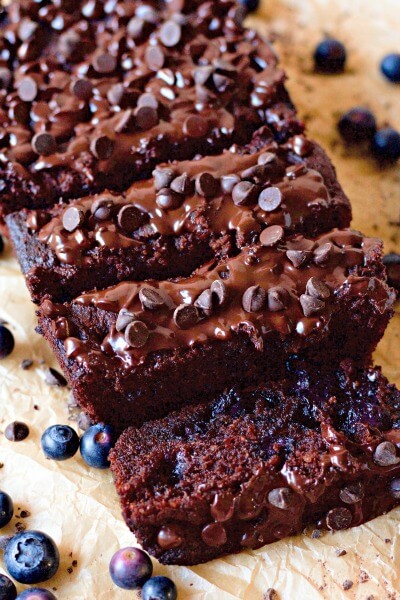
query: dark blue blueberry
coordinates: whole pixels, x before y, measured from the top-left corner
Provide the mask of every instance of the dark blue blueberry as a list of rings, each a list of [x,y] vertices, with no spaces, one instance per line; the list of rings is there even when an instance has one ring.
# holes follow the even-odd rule
[[[13,335],[12,335],[11,331],[4,326],[0,324],[0,359],[3,359],[10,355],[14,348],[14,344],[15,344]]]
[[[114,583],[121,588],[130,590],[134,590],[142,587],[145,582],[151,577],[153,570],[153,566],[148,554],[138,548],[129,547],[118,550],[111,559],[109,569],[111,577]]]
[[[41,446],[46,457],[53,460],[62,461],[70,458],[75,455],[79,447],[79,438],[74,429],[66,425],[53,425],[46,429],[41,438]]]
[[[150,579],[145,583],[142,589],[142,600],[176,600],[177,596],[177,589],[175,585],[172,580],[166,577],[162,576],[158,576]]]
[[[14,510],[13,503],[12,499],[6,492],[0,491],[0,529],[9,523],[13,515]]]
[[[7,545],[4,554],[4,560],[6,568],[10,575],[20,583],[29,584],[35,584],[50,579],[56,572],[59,566],[59,552],[53,540],[47,535],[39,531],[27,531],[16,534]]]
[[[326,73],[336,73],[343,72],[346,61],[346,50],[343,44],[337,40],[328,38],[318,44],[314,53],[314,61],[316,70]]]
[[[258,10],[260,4],[260,0],[239,0],[240,2],[246,9],[249,13]]]
[[[397,131],[390,127],[387,127],[376,132],[376,133],[373,139],[372,148],[373,152],[377,158],[383,161],[393,162],[400,158],[400,135]]]
[[[387,79],[394,83],[400,83],[400,53],[393,53],[384,57],[381,63],[381,72],[385,75]]]
[[[57,600],[56,596],[50,591],[43,588],[32,588],[24,590],[21,594],[18,595],[17,600]]]
[[[17,595],[17,591],[15,586],[13,582],[6,576],[0,573],[0,600],[15,600]]]
[[[115,435],[111,426],[101,424],[97,424],[88,428],[81,438],[80,449],[84,461],[90,466],[96,468],[104,469],[109,467],[108,455],[115,442]]]
[[[376,131],[377,127],[375,118],[372,112],[365,108],[361,107],[356,107],[351,109],[342,116],[338,123],[338,128],[341,135],[348,143],[356,143],[372,139]]]

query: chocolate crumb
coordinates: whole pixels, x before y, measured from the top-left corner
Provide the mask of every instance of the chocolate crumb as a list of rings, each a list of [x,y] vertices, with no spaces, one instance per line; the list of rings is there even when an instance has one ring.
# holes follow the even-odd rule
[[[39,406],[35,404],[34,407],[33,405],[34,410],[38,410],[41,408]]]
[[[76,568],[78,564],[77,560],[73,560],[72,563],[72,567]]]
[[[335,553],[337,557],[339,557],[343,556],[347,554],[347,551],[343,549],[336,549]]]
[[[385,538],[384,542],[387,544],[392,542],[393,541],[389,538]]]
[[[342,585],[344,590],[347,591],[352,588],[353,584],[353,581],[349,580],[345,580]]]
[[[21,522],[17,522],[15,525],[15,530],[18,532],[16,533],[24,532],[26,529],[26,525]]]
[[[26,359],[22,360],[20,365],[23,370],[28,370],[33,364],[33,360],[29,359]]]
[[[50,386],[60,387],[64,387],[68,384],[67,383],[66,379],[57,370],[52,368],[48,368],[46,372],[45,379],[46,384]]]
[[[360,570],[360,574],[359,579],[360,583],[364,583],[368,581],[370,578],[367,572],[363,570]]]
[[[31,513],[30,512],[26,510],[22,510],[20,513],[20,517],[23,518],[29,518],[27,517],[31,516]]]
[[[275,589],[271,588],[269,588],[265,593],[263,599],[264,600],[278,600],[278,594]]]
[[[72,567],[68,567],[67,570],[68,573],[71,574],[73,573],[73,569]]]

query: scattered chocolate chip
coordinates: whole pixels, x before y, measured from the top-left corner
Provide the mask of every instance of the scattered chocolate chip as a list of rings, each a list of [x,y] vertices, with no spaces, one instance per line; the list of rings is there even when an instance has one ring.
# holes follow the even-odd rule
[[[26,102],[32,102],[36,97],[38,93],[38,87],[36,81],[31,77],[24,77],[20,82],[18,86],[18,95],[20,99]]]
[[[326,517],[326,523],[328,528],[332,530],[340,530],[348,528],[351,524],[352,520],[352,514],[348,508],[334,508],[329,511]]]
[[[35,33],[39,29],[39,24],[35,22],[28,18],[24,18],[20,23],[18,30],[18,35],[21,41],[24,42],[28,41]]]
[[[185,119],[183,126],[183,130],[184,134],[188,136],[194,138],[203,137],[208,134],[209,129],[209,125],[207,120],[202,117],[198,115],[191,115]]]
[[[154,178],[154,183],[156,191],[160,191],[161,189],[169,187],[170,183],[171,183],[175,176],[174,170],[170,168],[166,168],[156,167],[152,174]]]
[[[193,185],[188,173],[184,173],[179,176],[173,179],[170,184],[170,189],[178,194],[185,195],[191,194],[193,190]]]
[[[33,364],[33,360],[29,359],[24,359],[21,361],[21,365],[20,365],[23,370],[28,370]]]
[[[302,136],[297,135],[293,137],[292,143],[292,147],[294,151],[298,156],[302,157],[307,156],[311,151],[314,145],[310,141]]]
[[[102,135],[92,139],[90,145],[90,149],[93,155],[100,160],[105,160],[111,157],[113,153],[114,149],[114,141],[105,135]]]
[[[136,108],[135,115],[136,123],[139,128],[143,130],[148,130],[156,126],[159,120],[158,115],[156,110],[150,106],[143,105]]]
[[[308,260],[311,254],[310,252],[298,250],[288,250],[286,253],[287,258],[291,261],[295,268],[299,268],[307,263]]]
[[[31,142],[32,147],[35,152],[40,155],[47,156],[55,153],[57,149],[57,144],[54,136],[50,134],[45,132],[41,132],[34,135]]]
[[[160,46],[156,45],[148,46],[145,52],[145,59],[146,63],[150,70],[154,71],[158,71],[162,68],[164,64],[165,58],[164,54]]]
[[[15,421],[6,426],[4,433],[6,439],[10,441],[21,441],[27,438],[29,434],[29,428],[24,422]]]
[[[392,443],[388,441],[384,441],[379,444],[376,448],[373,457],[374,462],[380,466],[389,466],[397,464],[400,462],[400,459],[397,455],[396,446]]]
[[[111,215],[111,209],[114,203],[112,197],[100,197],[95,200],[91,206],[91,212],[96,220],[103,221],[109,219]]]
[[[277,209],[281,205],[283,197],[281,191],[276,187],[270,187],[263,190],[260,194],[258,198],[258,204],[262,210],[267,212],[271,212]]]
[[[157,310],[166,305],[163,296],[159,293],[157,289],[149,286],[145,286],[140,289],[139,294],[139,298],[141,302],[144,309],[153,310]]]
[[[133,232],[143,225],[144,221],[144,216],[142,212],[136,207],[132,205],[126,205],[119,210],[117,218],[118,224],[120,228],[128,232]]]
[[[261,232],[260,237],[260,241],[262,245],[268,247],[277,245],[284,237],[284,231],[282,227],[278,225],[273,225],[266,228]]]
[[[195,69],[193,73],[193,77],[196,84],[196,85],[203,86],[206,84],[212,75],[214,71],[214,68],[210,65],[206,65],[204,66],[200,66]]]
[[[216,299],[218,306],[223,306],[226,302],[228,298],[228,291],[227,287],[223,281],[219,280],[215,280],[211,285],[210,291],[211,291],[213,298],[213,303]]]
[[[389,253],[383,257],[383,262],[386,267],[387,274],[388,278],[388,283],[392,286],[398,291],[400,290],[400,254],[394,253]]]
[[[315,264],[319,265],[324,263],[327,262],[332,252],[333,248],[333,247],[332,243],[328,242],[323,244],[314,250],[313,255],[313,259]]]
[[[306,293],[310,296],[317,298],[321,300],[329,298],[331,293],[329,288],[324,282],[319,279],[315,277],[311,277],[307,282],[306,287]]]
[[[215,88],[221,93],[225,92],[227,89],[232,83],[232,79],[224,75],[218,73],[214,73],[212,77]]]
[[[293,504],[293,500],[294,498],[293,493],[290,489],[285,487],[280,487],[282,488],[278,488],[271,490],[268,494],[268,502],[272,505],[282,510],[288,510]]]
[[[72,82],[71,87],[71,92],[78,98],[86,101],[90,99],[92,95],[93,89],[92,83],[86,79],[77,79],[76,81]]]
[[[278,594],[275,589],[271,588],[268,588],[263,597],[263,600],[278,600]]]
[[[72,206],[66,209],[63,214],[62,219],[63,226],[67,231],[71,232],[75,231],[78,227],[80,227],[84,221],[85,216],[84,211],[80,209]]]
[[[274,161],[276,160],[276,155],[270,152],[264,152],[259,156],[257,161],[258,165],[262,165],[263,166],[269,164]]]
[[[115,132],[120,133],[130,131],[134,128],[135,125],[138,125],[133,112],[132,109],[127,109],[120,112],[118,116],[117,120],[114,126]]]
[[[235,205],[240,206],[245,206],[252,203],[256,202],[258,190],[257,186],[252,183],[248,181],[241,181],[235,185],[232,190],[232,199]]]
[[[325,302],[317,298],[310,296],[306,294],[302,294],[300,297],[300,303],[302,307],[304,315],[308,317],[322,310],[325,306]]]
[[[199,311],[197,307],[193,305],[189,305],[181,304],[175,310],[173,316],[174,321],[176,325],[179,329],[188,329],[194,326],[198,323],[200,319],[200,315]]]
[[[195,187],[196,191],[199,195],[207,198],[211,198],[215,197],[218,193],[219,189],[219,182],[211,173],[203,172],[196,176],[195,183]]]
[[[364,485],[360,482],[354,482],[356,483],[351,483],[346,486],[340,490],[339,496],[342,501],[347,504],[356,504],[357,502],[361,501],[364,496]]]
[[[168,48],[176,46],[179,42],[181,38],[181,27],[176,21],[170,20],[167,21],[161,26],[159,34],[160,39],[164,46],[168,47]]]
[[[156,202],[159,207],[165,210],[172,210],[176,209],[180,207],[182,202],[182,196],[179,194],[168,188],[163,188],[157,193],[156,198]]]
[[[55,369],[50,367],[46,370],[45,377],[45,383],[50,386],[59,387],[63,387],[67,386],[67,382],[63,375],[60,373]]]
[[[243,295],[242,299],[242,303],[243,309],[247,312],[258,312],[264,309],[266,305],[267,299],[267,293],[265,289],[260,286],[256,285],[248,288]]]
[[[301,176],[306,174],[307,172],[305,165],[299,164],[295,165],[293,165],[287,168],[286,171],[286,175],[288,179],[292,179],[292,180],[296,179]]]
[[[391,495],[396,499],[400,499],[400,478],[395,478],[390,482],[389,487]]]
[[[131,323],[136,319],[136,315],[125,308],[121,308],[118,314],[116,322],[116,328],[117,332],[121,332],[122,331]]]
[[[86,431],[93,423],[89,417],[85,412],[82,411],[78,414],[77,419],[77,425],[82,431]]]
[[[147,342],[149,338],[149,331],[145,323],[139,320],[135,320],[128,324],[125,330],[125,335],[124,333],[125,340],[131,347],[136,348],[140,348],[144,346]]]
[[[240,182],[240,178],[238,175],[234,174],[228,174],[221,177],[221,188],[224,194],[231,194],[232,192],[234,187]]]
[[[102,74],[109,74],[114,72],[117,66],[117,61],[116,57],[110,54],[106,53],[102,53],[95,56],[93,60],[93,67],[97,73]]]
[[[277,312],[283,310],[287,307],[289,299],[289,293],[284,287],[280,286],[276,286],[268,289],[267,296],[267,302],[268,310],[272,312]]]
[[[140,107],[144,107],[146,106],[151,108],[157,111],[158,107],[158,103],[157,99],[154,94],[147,92],[140,95],[137,101],[137,106]]]
[[[350,580],[345,580],[342,585],[344,590],[347,591],[353,587],[353,582]]]
[[[213,301],[212,294],[210,289],[206,289],[200,294],[194,303],[194,305],[198,308],[207,316],[211,316],[213,309]]]
[[[347,551],[343,549],[336,549],[335,552],[336,556],[339,557],[345,556],[347,553]]]
[[[11,72],[8,68],[4,67],[0,67],[0,89],[7,89],[9,86],[11,82],[12,76]]]
[[[201,536],[203,541],[209,546],[213,547],[217,547],[221,546],[225,544],[227,540],[227,535],[226,531],[224,527],[221,523],[210,523],[203,528],[201,532]]]
[[[172,526],[165,526],[160,529],[157,538],[157,542],[159,546],[165,550],[170,549],[176,548],[181,546],[183,540],[182,537],[176,529]]]
[[[139,38],[143,35],[145,25],[145,21],[137,16],[133,16],[130,20],[127,25],[126,29],[127,33],[131,38],[135,40]]]

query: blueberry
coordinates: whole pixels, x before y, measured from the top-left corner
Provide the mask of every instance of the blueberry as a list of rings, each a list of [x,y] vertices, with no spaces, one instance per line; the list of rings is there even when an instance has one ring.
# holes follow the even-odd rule
[[[400,158],[400,135],[397,131],[390,127],[388,127],[377,131],[373,139],[372,148],[373,152],[377,158],[384,161],[393,162]]]
[[[346,60],[346,50],[343,44],[339,41],[334,39],[328,38],[318,44],[314,53],[314,61],[316,70],[326,73],[336,73],[343,72]]]
[[[0,490],[0,529],[9,523],[13,515],[14,510],[12,498],[6,493]]]
[[[0,359],[3,359],[10,355],[14,348],[14,338],[12,333],[4,326],[0,324]]]
[[[6,576],[0,573],[0,600],[15,600],[17,595],[17,591],[15,586],[13,582]]]
[[[148,554],[137,548],[129,547],[118,550],[111,559],[109,568],[111,577],[114,583],[121,588],[131,590],[141,588],[146,581],[151,577],[153,570],[153,566]]]
[[[260,4],[260,0],[239,0],[240,2],[246,9],[249,13],[258,10]]]
[[[41,442],[42,449],[46,457],[53,460],[62,461],[70,458],[75,455],[79,447],[79,438],[74,429],[66,425],[55,425],[48,427],[42,435]]]
[[[387,79],[394,83],[400,83],[400,53],[392,53],[384,57],[381,63],[381,72],[385,75]]]
[[[177,596],[177,589],[175,585],[172,580],[166,577],[162,576],[158,576],[150,579],[145,583],[142,589],[142,600],[176,600]]]
[[[29,584],[33,584],[50,579],[56,572],[59,566],[59,552],[53,540],[47,535],[39,531],[27,531],[16,534],[7,545],[4,554],[4,560],[6,568],[10,575],[20,583]]]
[[[22,593],[18,595],[17,600],[57,600],[55,595],[50,591],[43,588],[38,588],[34,588],[26,589]]]
[[[338,126],[339,131],[343,138],[349,143],[355,143],[372,139],[376,131],[377,127],[375,118],[372,112],[365,108],[361,107],[356,107],[351,109],[343,115],[339,121]]]
[[[106,425],[99,423],[88,428],[81,438],[80,447],[81,454],[85,462],[90,466],[96,468],[104,469],[109,467],[108,455],[115,442],[115,437],[114,432],[111,426]]]

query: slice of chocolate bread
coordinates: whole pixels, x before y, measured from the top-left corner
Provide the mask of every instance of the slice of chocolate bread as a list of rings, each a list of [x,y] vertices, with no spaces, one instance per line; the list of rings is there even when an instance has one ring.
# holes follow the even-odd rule
[[[368,361],[390,318],[395,294],[386,284],[381,257],[381,242],[350,230],[334,230],[313,240],[299,235],[286,237],[280,224],[263,229],[258,243],[248,246],[238,255],[220,263],[210,262],[188,278],[169,281],[124,282],[107,289],[83,294],[69,303],[57,304],[45,299],[39,310],[39,330],[50,343],[73,389],[76,399],[91,418],[112,423],[118,430],[162,416],[189,403],[200,403],[231,384],[278,376],[287,356],[299,352],[326,365],[347,357],[364,362]]]
[[[123,433],[111,454],[111,465],[126,522],[145,549],[164,564],[197,564],[230,553],[263,545],[300,532],[308,525],[335,531],[358,525],[389,510],[400,502],[400,392],[383,377],[379,369],[358,370],[348,361],[334,371],[292,360],[282,381],[242,391],[232,389],[207,404],[186,408],[162,420],[146,424],[140,429],[130,428]]]
[[[191,161],[168,163],[156,168],[151,180],[135,183],[123,195],[107,192],[64,204],[58,204],[50,210],[22,211],[9,215],[6,220],[12,240],[34,302],[40,302],[45,295],[57,302],[67,301],[86,290],[108,287],[124,280],[163,279],[189,275],[197,268],[214,259],[218,261],[237,254],[247,244],[255,240],[263,227],[280,224],[287,233],[301,233],[312,237],[336,227],[348,227],[351,216],[350,205],[338,183],[331,162],[320,147],[301,136],[292,137],[287,144],[276,145],[268,128],[260,130],[250,146],[239,148],[235,146],[220,155]]]

